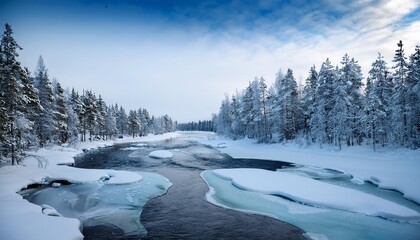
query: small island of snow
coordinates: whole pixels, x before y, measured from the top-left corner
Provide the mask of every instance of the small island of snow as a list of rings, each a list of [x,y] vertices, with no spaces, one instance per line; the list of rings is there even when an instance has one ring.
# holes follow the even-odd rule
[[[152,158],[163,159],[172,158],[173,156],[173,155],[170,151],[164,150],[155,150],[157,151],[152,151],[148,156]]]

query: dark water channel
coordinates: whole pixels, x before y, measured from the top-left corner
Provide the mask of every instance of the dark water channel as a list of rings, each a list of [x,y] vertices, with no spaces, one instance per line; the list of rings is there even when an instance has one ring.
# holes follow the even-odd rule
[[[233,159],[226,155],[221,154],[215,149],[182,139],[171,139],[173,140],[143,144],[126,144],[116,145],[88,152],[76,158],[76,167],[82,168],[109,169],[119,169],[158,173],[169,179],[173,184],[165,195],[153,199],[147,202],[140,217],[141,222],[148,231],[148,235],[141,239],[305,239],[301,230],[289,224],[268,217],[221,208],[208,203],[204,198],[208,188],[199,175],[204,170],[222,168],[260,168],[272,170],[290,166],[286,163],[271,161]],[[108,226],[85,227],[83,233],[86,239],[136,239],[132,237],[122,235],[119,229]],[[167,149],[174,154],[173,159],[154,159],[148,157],[149,152],[161,149]]]

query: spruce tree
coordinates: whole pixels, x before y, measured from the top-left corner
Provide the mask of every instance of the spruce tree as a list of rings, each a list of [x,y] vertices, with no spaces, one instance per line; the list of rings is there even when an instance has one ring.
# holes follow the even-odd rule
[[[416,46],[415,51],[410,57],[408,67],[408,71],[406,80],[407,92],[405,101],[407,106],[406,108],[407,116],[407,125],[409,146],[414,149],[420,147],[420,46]]]
[[[104,100],[102,98],[100,94],[97,101],[97,120],[96,118],[97,125],[96,123],[97,128],[96,135],[100,136],[101,139],[104,139],[106,134],[106,129],[105,125],[106,125],[105,121],[106,115],[106,104]]]
[[[376,150],[376,146],[379,142],[383,147],[388,141],[391,124],[390,119],[390,101],[392,86],[390,83],[390,78],[387,66],[381,54],[379,54],[377,60],[373,63],[367,79],[367,85],[365,90],[366,96],[364,125],[365,125],[366,136],[371,139],[373,149]]]
[[[311,127],[311,133],[314,139],[318,140],[319,143],[332,143],[331,118],[331,111],[334,105],[333,98],[333,84],[336,79],[336,72],[329,59],[327,58],[325,62],[324,61],[319,72],[319,78],[317,86],[316,95],[314,104],[314,108],[315,112],[310,121]]]
[[[305,135],[307,136],[309,135],[310,127],[310,120],[312,117],[314,113],[314,105],[318,80],[318,74],[315,68],[315,66],[312,66],[309,72],[309,75],[305,82],[305,85],[303,90],[302,105],[302,111],[304,120],[303,123],[303,130]]]
[[[407,60],[404,53],[402,41],[399,41],[397,50],[395,51],[395,55],[393,61],[396,64],[392,67],[394,70],[393,78],[394,86],[392,100],[392,108],[391,117],[393,124],[392,129],[393,137],[395,144],[408,145],[408,126],[406,98],[407,92],[406,79],[408,71],[407,66],[408,68]]]
[[[4,149],[3,154],[11,156],[13,166],[17,163],[19,155],[19,140],[16,122],[17,116],[20,115],[19,110],[23,108],[24,104],[23,93],[21,87],[20,77],[23,71],[17,59],[18,55],[17,51],[22,49],[16,42],[12,35],[13,33],[11,26],[6,23],[4,33],[1,40],[0,51],[0,90],[0,110],[1,114],[0,121],[0,128],[2,137],[2,148]]]
[[[140,123],[137,115],[135,111],[131,110],[129,112],[128,121],[128,125],[129,133],[134,139],[135,135],[139,133]]]
[[[55,117],[56,129],[59,131],[57,132],[58,138],[58,142],[61,144],[67,142],[68,138],[68,118],[67,105],[64,94],[64,90],[61,86],[59,82],[55,80],[54,83],[55,109],[55,113],[54,111]]]
[[[57,129],[56,124],[54,120],[54,104],[55,100],[53,94],[53,90],[51,82],[49,79],[47,69],[44,63],[42,56],[39,56],[38,63],[35,78],[35,86],[38,91],[38,97],[42,108],[38,115],[35,123],[36,125],[36,129],[40,143],[40,146],[43,147],[48,141],[53,140]]]

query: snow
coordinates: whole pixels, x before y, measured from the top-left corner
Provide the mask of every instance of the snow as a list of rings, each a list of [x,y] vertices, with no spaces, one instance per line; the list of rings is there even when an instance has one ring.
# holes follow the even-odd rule
[[[152,151],[148,156],[152,158],[163,159],[172,158],[173,156],[173,155],[170,151],[164,150],[155,150],[157,151]]]
[[[17,192],[31,184],[57,180],[66,180],[73,183],[80,183],[100,181],[104,181],[106,185],[116,185],[142,181],[142,176],[136,173],[126,171],[104,170],[79,169],[67,166],[59,166],[62,164],[74,164],[73,157],[85,150],[94,149],[111,145],[116,143],[137,142],[148,142],[165,140],[179,136],[179,133],[168,133],[161,135],[151,135],[143,137],[118,139],[105,141],[85,142],[81,143],[74,148],[67,147],[53,146],[47,149],[40,149],[35,152],[29,152],[29,157],[19,166],[4,166],[0,168],[0,230],[2,239],[13,239],[18,240],[35,239],[62,239],[64,240],[83,239],[80,229],[80,224],[79,219],[44,215],[41,206],[30,203],[21,197]],[[44,212],[51,212],[54,210],[51,209]]]
[[[309,178],[284,172],[276,172],[259,169],[221,169],[213,171],[216,176],[231,180],[233,185],[242,189],[273,195],[280,195],[301,203],[312,206],[344,210],[360,213],[373,216],[380,216],[385,218],[392,217],[411,218],[416,217],[420,217],[420,214],[413,210],[378,197],[365,193],[336,185],[326,183]]]
[[[394,149],[388,148],[380,149],[376,152],[367,146],[362,146],[344,147],[340,152],[333,148],[325,147],[321,148],[317,145],[305,146],[297,143],[279,144],[258,144],[252,140],[246,139],[234,141],[214,134],[209,134],[194,138],[199,142],[218,148],[220,152],[228,154],[234,158],[259,159],[267,159],[287,162],[326,169],[332,169],[352,176],[359,184],[362,181],[368,181],[378,185],[379,188],[396,190],[400,192],[408,199],[420,204],[420,170],[420,149],[412,150],[405,148]]]

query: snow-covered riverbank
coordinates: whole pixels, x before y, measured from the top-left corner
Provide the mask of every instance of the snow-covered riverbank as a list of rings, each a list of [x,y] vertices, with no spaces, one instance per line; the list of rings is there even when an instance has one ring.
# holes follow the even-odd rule
[[[31,184],[49,182],[56,180],[65,180],[72,183],[94,182],[95,181],[107,180],[107,184],[120,184],[136,182],[143,178],[139,174],[125,171],[79,169],[67,166],[63,166],[58,164],[70,164],[74,163],[73,157],[81,153],[85,150],[93,149],[111,145],[116,143],[139,142],[146,142],[163,140],[175,137],[179,135],[178,133],[169,133],[162,135],[150,136],[138,138],[129,138],[106,141],[88,142],[81,143],[76,149],[55,146],[49,149],[41,149],[30,154],[38,157],[32,157],[25,160],[22,166],[4,166],[0,168],[0,232],[3,239],[82,239],[83,237],[80,231],[80,224],[79,220],[73,218],[57,217],[50,216],[43,214],[42,207],[31,203],[24,199],[17,192]]]
[[[336,170],[352,176],[354,182],[362,183],[368,181],[373,183],[384,189],[389,189],[396,190],[404,194],[404,197],[420,204],[420,149],[412,150],[404,148],[392,149],[386,148],[380,149],[375,152],[370,148],[366,146],[357,146],[344,148],[340,151],[328,146],[321,148],[317,145],[307,146],[300,146],[294,143],[286,144],[257,144],[255,141],[247,139],[236,141],[215,135],[209,134],[204,137],[196,136],[196,140],[202,143],[218,148],[222,152],[228,154],[234,158],[247,159],[265,159],[283,161],[303,165]]]

